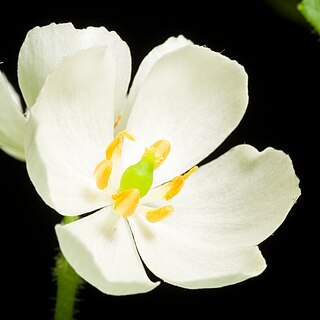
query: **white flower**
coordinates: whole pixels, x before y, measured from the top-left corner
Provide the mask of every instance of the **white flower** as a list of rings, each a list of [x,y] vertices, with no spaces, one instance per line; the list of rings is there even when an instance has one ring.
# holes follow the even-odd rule
[[[61,250],[75,271],[87,281],[105,293],[119,295],[147,292],[160,283],[150,281],[146,274],[142,261],[156,276],[171,284],[187,288],[214,288],[239,282],[259,274],[265,269],[266,263],[257,246],[274,232],[283,221],[300,194],[298,183],[290,158],[282,152],[269,148],[261,152],[248,145],[237,146],[219,158],[197,169],[196,165],[218,147],[236,127],[245,113],[248,100],[247,87],[247,76],[242,66],[220,54],[194,44],[182,37],[171,38],[150,52],[142,62],[127,96],[130,77],[130,54],[127,45],[115,34],[102,29],[91,29],[91,37],[104,30],[106,41],[102,41],[85,48],[78,48],[64,58],[32,90],[33,80],[29,82],[31,96],[25,99],[33,105],[27,122],[25,146],[28,172],[37,190],[46,203],[64,215],[92,214],[67,225],[57,225],[56,230]],[[67,28],[71,39],[82,32],[68,25],[52,25],[34,31],[34,36],[51,37],[53,29],[63,38]],[[39,69],[34,59],[27,71]]]
[[[127,45],[120,40],[118,35],[114,32],[109,32],[104,28],[98,28],[90,27],[86,29],[80,30],[75,29],[71,23],[57,25],[53,23],[44,27],[37,27],[29,31],[19,53],[18,66],[18,79],[20,88],[24,98],[24,101],[28,109],[32,107],[48,75],[54,70],[64,57],[71,55],[78,51],[86,49],[95,46],[123,46],[118,50],[125,55],[129,55]],[[25,161],[24,142],[25,129],[27,119],[23,114],[19,97],[2,72],[0,72],[0,147],[6,152],[16,158]],[[123,63],[132,63],[120,58]],[[127,68],[131,66],[123,66]]]

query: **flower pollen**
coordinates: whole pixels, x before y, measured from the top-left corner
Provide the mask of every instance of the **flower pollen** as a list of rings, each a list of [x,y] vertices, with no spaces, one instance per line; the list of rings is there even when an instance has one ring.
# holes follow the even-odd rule
[[[138,205],[140,196],[140,193],[138,189],[128,189],[124,191],[122,191],[112,195],[112,199],[114,200],[114,205],[113,207],[115,212],[120,216],[124,218],[126,218],[132,215],[135,211]]]
[[[133,136],[126,131],[125,130],[120,132],[119,132],[115,138],[109,145],[106,150],[106,159],[108,160],[112,160],[114,156],[115,157],[120,157],[122,152],[122,142],[124,137],[132,141],[136,141],[135,140],[134,136]]]
[[[140,160],[136,163],[128,167],[121,175],[118,191],[110,196],[114,202],[113,209],[118,215],[124,218],[131,216],[136,210],[141,200],[143,205],[144,203],[149,203],[151,193],[152,202],[164,200],[169,201],[181,191],[187,178],[199,168],[195,166],[183,175],[175,177],[172,181],[151,190],[154,171],[162,165],[170,153],[171,147],[169,140],[159,140],[146,149]],[[108,146],[105,153],[106,159],[102,160],[96,167],[94,173],[97,187],[101,190],[107,189],[112,171],[117,165],[122,153],[122,143],[124,138],[134,141],[134,136],[125,131],[120,131]],[[161,221],[173,213],[174,209],[172,205],[166,205],[155,209],[145,206],[151,210],[146,210],[145,216],[147,220],[152,223]],[[121,116],[116,119],[116,122],[120,120]]]
[[[104,159],[96,166],[94,173],[96,180],[96,184],[99,189],[102,190],[106,188],[107,188],[109,180],[110,175],[112,170],[112,163],[110,160]]]
[[[148,149],[150,149],[154,152],[156,159],[155,165],[154,166],[154,170],[156,170],[165,160],[170,152],[171,146],[169,141],[167,140],[160,140],[155,143]]]
[[[168,189],[164,195],[164,199],[166,200],[170,200],[171,199],[179,193],[183,187],[187,178],[199,168],[196,166],[195,166],[183,175],[175,177],[172,181],[169,182],[165,185]]]
[[[146,218],[148,222],[154,223],[158,222],[164,219],[173,213],[174,209],[173,206],[169,205],[168,205],[155,209],[156,210],[151,210],[146,212]]]

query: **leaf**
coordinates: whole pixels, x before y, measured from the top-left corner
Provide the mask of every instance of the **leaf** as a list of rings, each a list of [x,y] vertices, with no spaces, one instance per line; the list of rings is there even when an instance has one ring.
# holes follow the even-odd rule
[[[297,9],[297,6],[301,0],[265,0],[266,3],[279,15],[286,19],[299,24],[302,25],[306,25],[306,21],[305,19],[300,13]]]
[[[320,0],[304,0],[299,3],[298,8],[299,10],[308,22],[313,26],[316,31],[320,34]]]

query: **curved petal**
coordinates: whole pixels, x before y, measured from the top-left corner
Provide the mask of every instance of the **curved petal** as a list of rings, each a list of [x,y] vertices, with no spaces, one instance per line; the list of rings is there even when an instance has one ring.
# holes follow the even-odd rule
[[[110,50],[115,61],[117,72],[117,85],[121,94],[118,98],[123,99],[128,87],[130,79],[131,67],[131,59],[129,49],[126,43],[114,32],[110,32],[104,28],[89,27],[86,29],[75,29],[71,23],[56,24],[54,23],[43,27],[36,27],[29,31],[23,44],[20,51],[18,63],[18,73],[20,86],[28,108],[33,105],[44,83],[47,76],[54,70],[64,57],[89,48],[97,46],[107,46]]]
[[[23,113],[23,109],[20,96],[16,91],[13,85],[10,83],[5,74],[0,72],[2,76],[5,86],[8,90],[11,96],[13,101],[14,101],[15,105],[19,110],[22,114]]]
[[[150,71],[156,62],[165,55],[181,48],[192,44],[192,42],[181,35],[177,37],[171,37],[162,44],[156,47],[150,51],[141,63],[133,80],[128,97],[127,109],[125,111],[117,129],[118,131],[122,130],[126,128],[127,122],[130,112],[138,93],[140,88],[147,77]]]
[[[220,287],[236,283],[258,275],[264,270],[266,266],[265,261],[257,247],[245,248],[221,248],[218,243],[209,243],[205,241],[194,241],[192,239],[181,237],[179,230],[171,228],[170,225],[160,222],[154,224],[147,222],[141,214],[135,214],[129,221],[133,232],[137,247],[142,258],[148,268],[156,275],[165,281],[178,286],[191,289]]]
[[[299,180],[296,176],[289,156],[280,151],[270,148],[260,152],[248,145],[239,145],[217,159],[200,168],[197,172],[190,176],[180,194],[173,198],[171,204],[175,207],[175,212],[170,220],[166,222],[173,230],[177,230],[182,238],[191,238],[194,242],[201,241],[214,244],[224,248],[247,247],[258,245],[273,233],[282,223],[300,195]]]
[[[145,272],[144,268],[137,251],[129,226],[126,220],[116,215],[110,207],[102,210],[82,219],[64,226],[60,225],[56,225],[56,231],[60,247],[64,256],[77,273],[89,283],[105,293],[113,295],[126,295],[146,292],[155,288],[160,283],[154,283],[150,281]]]
[[[153,66],[146,79],[141,86],[128,122],[127,130],[137,138],[137,142],[134,147],[128,146],[125,151],[126,161],[135,162],[141,155],[145,147],[151,145],[158,140],[165,139],[171,142],[171,152],[165,162],[158,170],[155,179],[155,185],[169,180],[173,177],[186,171],[209,155],[234,129],[238,124],[243,116],[248,102],[247,85],[247,75],[242,66],[226,57],[207,48],[190,45],[163,56]]]
[[[113,61],[105,47],[96,47],[79,52],[73,56],[66,57],[63,61],[48,78],[35,105],[31,110],[27,126],[26,147],[27,168],[31,179],[39,193],[47,204],[56,209],[59,213],[67,215],[76,215],[97,209],[109,203],[110,199],[95,186],[94,171],[95,167],[104,157],[106,145],[113,139],[113,110],[115,95],[115,82]]]
[[[17,95],[13,88],[2,73],[0,71],[0,147],[6,152],[10,155],[18,159],[23,161],[25,160],[24,149],[24,139],[26,123],[26,119],[22,112],[21,106],[17,99]]]
[[[132,104],[135,100],[140,88],[143,84],[152,68],[158,60],[167,54],[175,51],[186,46],[192,45],[192,42],[181,35],[177,37],[171,37],[162,44],[158,46],[151,50],[141,63],[138,69],[131,86],[129,95],[128,97]]]

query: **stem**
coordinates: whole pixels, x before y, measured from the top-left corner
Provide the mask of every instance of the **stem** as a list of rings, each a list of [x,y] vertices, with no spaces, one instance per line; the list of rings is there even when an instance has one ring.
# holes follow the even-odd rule
[[[72,320],[74,315],[75,307],[77,300],[77,294],[80,287],[83,281],[69,264],[61,252],[60,252],[56,259],[56,265],[54,271],[54,276],[57,282],[57,293],[55,309],[54,320]],[[65,224],[79,219],[74,217],[65,217],[63,221]]]

